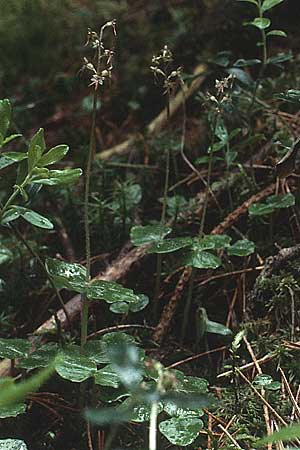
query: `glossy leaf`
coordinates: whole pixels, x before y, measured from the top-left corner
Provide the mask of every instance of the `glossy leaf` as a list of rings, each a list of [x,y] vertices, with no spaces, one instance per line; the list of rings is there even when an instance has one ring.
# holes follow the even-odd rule
[[[171,419],[164,421],[159,424],[159,429],[162,434],[174,445],[182,446],[186,446],[192,444],[199,434],[201,429],[203,428],[203,423],[201,419],[195,418],[171,418]]]
[[[22,357],[27,356],[31,347],[31,346],[30,342],[26,339],[6,339],[2,338],[4,339],[0,339],[0,357],[3,358],[14,359]]]
[[[115,302],[111,304],[109,308],[111,312],[115,313],[116,314],[126,314],[128,313],[130,309],[129,308],[129,304],[125,302]]]
[[[271,23],[270,19],[266,18],[262,18],[258,17],[260,18],[256,18],[251,22],[249,22],[249,25],[252,25],[261,30],[264,30],[269,27]]]
[[[44,138],[44,131],[41,127],[30,141],[28,149],[28,171],[30,172],[37,164],[42,155],[46,148],[46,146]]]
[[[149,303],[149,297],[143,294],[139,294],[138,296],[137,294],[137,299],[135,302],[131,302],[127,305],[129,305],[129,310],[132,312],[138,312],[144,309]],[[112,304],[111,306],[113,306]]]
[[[184,377],[179,383],[178,388],[179,393],[180,392],[191,393],[206,393],[208,390],[208,382],[206,379],[197,377],[185,376]]]
[[[188,237],[183,237],[181,238],[167,239],[153,243],[147,251],[147,253],[163,253],[170,253],[191,245],[192,243],[192,239]]]
[[[263,13],[283,2],[285,0],[264,0],[262,5],[261,10]]]
[[[17,138],[22,137],[22,135],[20,134],[12,134],[8,136],[2,141],[2,147],[6,145]],[[1,148],[1,144],[0,146]]]
[[[232,335],[232,331],[227,327],[220,323],[212,321],[208,319],[206,322],[206,330],[205,328],[206,333],[210,333],[217,334],[223,336],[230,336]]]
[[[106,333],[101,340],[101,342],[103,345],[105,351],[106,351],[113,346],[117,346],[127,344],[133,344],[136,342],[134,337],[126,333],[120,332],[109,332],[111,333]]]
[[[62,352],[61,356],[58,361],[55,365],[55,369],[58,374],[63,378],[73,382],[82,382],[89,378],[95,374],[97,370],[96,364],[89,359],[85,356],[81,354],[79,346],[72,345],[67,348]]]
[[[232,239],[230,236],[226,235],[208,235],[203,238],[198,240],[194,238],[193,247],[195,249],[201,250],[212,249],[218,250],[229,247]]]
[[[287,37],[287,34],[282,30],[272,30],[267,33],[267,36],[272,36]]]
[[[240,2],[245,2],[255,4],[253,5],[258,6],[258,4],[257,0],[237,0]]]
[[[285,92],[286,93],[275,94],[274,96],[275,98],[289,102],[298,104],[300,101],[300,90],[292,89],[290,89]]]
[[[94,373],[95,384],[97,384],[103,386],[108,386],[114,388],[118,388],[120,384],[120,379],[114,368],[110,363],[103,368]]]
[[[43,216],[29,209],[18,207],[14,207],[14,210],[20,213],[20,216],[29,223],[39,228],[48,229],[53,229],[54,227],[53,223],[50,220]]]
[[[235,242],[232,246],[230,246],[227,250],[228,255],[233,256],[247,256],[255,252],[255,245],[253,242],[246,239],[242,239],[244,240],[239,240]]]
[[[134,246],[138,246],[155,242],[160,241],[166,236],[171,233],[172,229],[170,227],[159,225],[148,225],[144,226],[138,226],[132,227],[130,234],[131,240]]]
[[[79,178],[82,174],[82,170],[78,168],[74,169],[56,170],[49,170],[45,171],[41,174],[40,172],[33,176],[32,181],[34,183],[45,185],[53,186],[64,185],[74,184]]]
[[[68,153],[69,147],[66,145],[62,144],[52,148],[40,158],[38,162],[38,166],[41,167],[47,166],[55,163],[59,161]]]
[[[100,299],[104,300],[108,303],[120,302],[120,301],[128,303],[140,301],[139,300],[138,296],[130,289],[125,288],[121,285],[115,282],[101,280],[97,280],[88,285],[86,289],[88,299]]]
[[[280,64],[284,62],[286,62],[294,58],[292,53],[279,53],[279,54],[272,57],[268,58],[267,63],[270,64],[279,65],[277,66],[281,67]]]
[[[183,418],[192,417],[199,417],[203,416],[204,412],[202,409],[198,408],[194,410],[193,409],[185,408],[181,408],[173,402],[165,402],[164,407],[164,411],[166,411],[170,416],[175,417]]]
[[[17,417],[17,416],[26,412],[26,404],[22,403],[18,403],[11,406],[4,408],[0,408],[0,419],[2,419],[10,417]],[[1,439],[0,441],[0,450],[1,450]]]
[[[273,213],[276,209],[287,208],[295,204],[295,198],[292,193],[288,193],[288,194],[280,196],[273,195],[267,198],[265,203],[261,202],[262,203],[255,203],[249,207],[249,212],[250,216],[260,216],[269,214]]]
[[[260,64],[261,64],[261,60],[257,59],[251,59],[247,60],[243,59],[239,59],[232,65],[235,67],[246,67],[255,65]]]
[[[89,340],[85,345],[83,354],[93,362],[97,364],[106,364],[109,362],[109,358],[104,343],[100,340]]]
[[[215,269],[221,266],[222,262],[221,262],[220,258],[206,251],[200,251],[194,250],[189,252],[186,256],[184,260],[185,265],[191,266],[200,269],[208,269],[210,268]]]
[[[24,441],[17,439],[1,439],[0,442],[0,450],[28,450],[28,448]]]
[[[6,247],[0,243],[0,265],[7,263],[13,259],[13,254],[11,250],[10,250]]]
[[[2,153],[0,156],[0,170],[13,164],[21,161],[27,158],[27,153],[15,152],[5,152],[7,153]]]
[[[53,361],[56,356],[58,352],[58,345],[54,343],[46,343],[26,357],[19,360],[17,365],[18,367],[30,370],[37,368],[41,368],[46,367]]]
[[[82,265],[75,263],[70,263],[62,261],[57,259],[51,258],[46,258],[46,267],[47,271],[53,280],[55,285],[58,289],[64,288],[68,289],[73,290],[80,293],[84,292],[86,285],[86,269]]]

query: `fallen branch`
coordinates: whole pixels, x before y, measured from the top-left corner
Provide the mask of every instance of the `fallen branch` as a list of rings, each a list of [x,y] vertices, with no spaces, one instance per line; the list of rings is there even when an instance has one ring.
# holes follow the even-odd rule
[[[162,342],[168,331],[177,308],[180,298],[182,298],[183,291],[189,280],[192,272],[191,267],[185,267],[180,277],[173,294],[168,304],[164,308],[159,322],[153,335],[153,339],[158,343]],[[239,218],[247,212],[250,205],[259,201],[270,194],[275,190],[275,184],[271,184],[270,186],[252,196],[241,205],[234,211],[227,216],[224,221],[214,228],[210,233],[215,235],[221,234],[237,222]]]
[[[207,69],[206,65],[200,64],[195,69],[192,75],[196,77],[190,85],[189,87],[185,86],[180,90],[170,103],[170,116],[174,115],[185,100],[192,96],[199,88],[205,79],[205,73]],[[95,155],[96,159],[106,160],[115,155],[123,155],[129,152],[136,143],[141,140],[141,133],[136,133],[121,143],[103,151],[99,152]],[[167,110],[165,107],[157,117],[150,122],[146,128],[146,134],[152,136],[153,136],[161,131],[167,122]]]

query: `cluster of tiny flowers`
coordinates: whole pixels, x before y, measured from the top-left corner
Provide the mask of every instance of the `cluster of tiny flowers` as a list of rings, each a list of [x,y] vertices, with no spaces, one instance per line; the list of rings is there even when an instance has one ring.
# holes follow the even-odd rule
[[[111,79],[113,67],[114,50],[110,49],[105,49],[103,41],[103,33],[106,28],[112,28],[114,36],[116,36],[116,22],[117,21],[113,20],[108,22],[102,26],[99,34],[92,30],[88,30],[87,40],[85,45],[91,45],[92,48],[96,50],[96,62],[95,64],[84,57],[84,62],[83,66],[81,70],[86,70],[91,72],[90,82],[89,86],[93,86],[97,90],[100,86],[104,85],[105,81]]]
[[[178,81],[182,82],[182,68],[178,67],[176,70],[168,71],[168,68],[173,61],[173,57],[172,53],[166,45],[164,47],[158,55],[152,57],[152,64],[149,69],[154,73],[155,78],[159,78],[159,75],[163,80],[163,84],[166,90],[165,92],[170,92],[174,86]]]
[[[208,91],[206,95],[206,100],[211,103],[213,103],[219,113],[224,104],[230,102],[231,100],[229,93],[233,87],[234,77],[231,73],[229,76],[221,80],[215,80],[216,95],[212,95]]]

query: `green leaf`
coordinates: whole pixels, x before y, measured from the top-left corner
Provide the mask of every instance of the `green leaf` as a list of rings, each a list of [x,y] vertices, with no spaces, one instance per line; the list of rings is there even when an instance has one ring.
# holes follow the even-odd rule
[[[263,4],[262,5],[261,10],[263,13],[270,9],[271,9],[284,1],[285,0],[264,0]]]
[[[6,247],[2,244],[0,242],[0,265],[7,263],[13,259],[13,253]]]
[[[193,243],[193,249],[196,250],[202,250],[211,249],[218,250],[229,247],[232,239],[230,236],[226,235],[208,235],[201,239],[197,238],[194,238]]]
[[[139,301],[139,297],[134,293],[132,289],[125,288],[121,285],[115,282],[100,280],[96,280],[87,286],[86,291],[88,299],[100,299],[104,300],[108,303],[121,302],[131,303],[131,302],[135,303]]]
[[[197,377],[185,376],[184,377],[178,384],[178,390],[179,392],[192,393],[206,393],[208,390],[208,382],[206,379]]]
[[[10,417],[17,417],[17,416],[26,412],[26,404],[22,403],[18,403],[11,406],[4,408],[0,408],[0,419],[2,419]],[[2,446],[1,448],[1,439],[0,441],[0,450],[1,450]]]
[[[125,302],[114,302],[116,303],[112,303],[109,308],[111,312],[115,313],[116,314],[127,314],[129,311],[129,304]]]
[[[196,408],[195,410],[187,408],[181,408],[173,402],[165,402],[164,405],[164,411],[165,411],[172,417],[186,418],[189,417],[199,417],[203,416],[204,412],[202,409]]]
[[[206,333],[210,333],[217,334],[223,336],[230,336],[232,335],[232,331],[228,328],[222,324],[217,322],[212,321],[208,319],[207,318],[206,325],[206,330],[205,328]]]
[[[93,362],[97,364],[106,364],[109,362],[109,358],[107,352],[103,343],[101,340],[89,340],[85,345],[83,354]]]
[[[101,340],[102,343],[105,351],[106,351],[113,346],[117,346],[127,344],[133,344],[136,342],[134,337],[128,334],[121,332],[109,332],[111,333],[106,333]]]
[[[16,439],[1,439],[0,442],[0,450],[28,450],[28,448],[24,441]]]
[[[20,213],[15,207],[11,207],[13,208],[9,208],[7,211],[6,210],[2,216],[1,220],[1,224],[4,225],[5,225],[19,218],[20,217]]]
[[[137,406],[133,407],[131,416],[130,421],[138,423],[141,423],[146,422],[150,420],[151,409],[151,405],[150,405],[146,403],[142,403]],[[125,410],[123,409],[127,410],[131,407],[132,403],[132,399],[130,398],[126,398],[123,402],[118,409],[120,411]],[[162,406],[159,402],[158,407],[158,415],[162,410]]]
[[[44,369],[32,376],[27,380],[16,383],[12,383],[3,390],[3,388],[0,392],[0,410],[22,402],[28,394],[37,391],[46,380],[51,376],[54,371],[54,362]]]
[[[70,263],[62,261],[57,259],[51,258],[47,258],[45,263],[48,274],[50,275],[55,284],[58,289],[65,288],[76,292],[83,293],[86,287],[86,269],[82,265],[75,263]]]
[[[278,65],[281,68],[280,63],[286,62],[294,58],[292,53],[279,53],[278,55],[271,57],[267,59],[267,63],[270,64]]]
[[[290,89],[285,92],[286,93],[275,94],[274,97],[281,100],[287,101],[292,103],[296,103],[296,104],[300,102],[300,90]]]
[[[149,303],[149,297],[143,294],[139,294],[138,296],[137,294],[137,298],[136,302],[130,302],[129,305],[129,310],[132,312],[138,312],[144,309]],[[112,304],[111,306],[113,306]]]
[[[247,60],[243,59],[239,59],[232,65],[235,67],[246,67],[255,65],[260,64],[261,64],[261,60],[257,59],[251,59]]]
[[[147,253],[159,253],[157,254],[166,253],[170,253],[191,245],[192,243],[192,239],[188,237],[184,237],[180,238],[168,239],[165,240],[154,242],[147,251]]]
[[[290,441],[296,439],[300,437],[300,427],[299,423],[294,425],[283,428],[269,436],[264,437],[264,438],[257,441],[254,445],[255,448],[260,447],[268,443],[276,442],[281,441],[285,442],[286,441]]]
[[[120,379],[114,368],[110,363],[103,368],[99,370],[94,374],[95,384],[97,384],[103,386],[107,386],[115,388],[118,388],[120,384]]]
[[[185,265],[191,266],[200,269],[208,269],[210,268],[215,269],[221,266],[222,263],[219,257],[216,256],[211,253],[204,251],[200,251],[194,250],[192,251],[191,251],[185,256],[184,261]]]
[[[47,166],[55,163],[61,160],[68,152],[69,148],[67,145],[61,144],[51,149],[40,158],[38,162],[38,166],[41,167]]]
[[[134,246],[138,246],[155,242],[160,241],[166,236],[171,233],[172,229],[170,227],[159,225],[148,225],[144,226],[138,226],[132,227],[130,234],[131,240]]]
[[[42,174],[39,172],[31,178],[32,183],[34,183],[51,186],[64,185],[74,184],[79,178],[82,174],[82,170],[78,168],[74,169],[54,170],[44,170]]]
[[[6,145],[17,138],[18,138],[23,136],[20,134],[13,134],[5,138],[2,142],[2,147]]]
[[[0,170],[11,165],[15,163],[23,160],[27,158],[27,153],[15,152],[5,152],[7,153],[2,153],[0,156]]]
[[[292,193],[288,193],[288,194],[280,196],[273,195],[268,197],[266,200],[266,203],[260,202],[262,203],[255,203],[249,207],[249,212],[250,216],[260,216],[270,214],[274,212],[277,209],[287,208],[295,205],[295,198]]]
[[[63,378],[73,382],[82,382],[95,374],[97,370],[97,367],[95,363],[81,353],[79,346],[71,345],[65,349],[60,356],[61,356],[58,361],[55,365],[55,369],[58,374]]]
[[[20,207],[14,206],[16,207],[11,208],[18,212],[21,217],[29,223],[37,227],[45,229],[53,229],[54,227],[53,223],[48,219],[32,210],[26,208]]]
[[[251,77],[248,72],[239,68],[229,68],[231,69],[227,69],[226,72],[233,75],[240,83],[247,86],[247,87],[251,87],[253,85],[253,81]]]
[[[195,418],[171,418],[171,419],[164,421],[159,424],[159,429],[162,434],[174,445],[182,446],[186,446],[192,444],[199,434],[201,429],[203,428],[203,423],[201,419]]]
[[[254,6],[258,6],[258,4],[257,0],[237,0],[240,2],[246,2],[256,5]]]
[[[230,246],[227,250],[228,255],[233,256],[231,255],[240,256],[247,256],[251,254],[255,251],[255,245],[253,242],[246,239],[242,239],[244,240],[239,240],[235,242],[232,246]]]
[[[41,368],[46,367],[53,361],[56,356],[58,352],[58,345],[54,343],[46,343],[26,357],[19,360],[17,365],[18,367],[30,370],[37,368]]]
[[[279,390],[281,387],[281,386],[280,382],[274,382],[272,377],[270,375],[264,374],[260,374],[256,376],[253,381],[253,385],[257,387],[262,387],[268,390],[275,391],[275,390]]]
[[[284,31],[280,30],[272,30],[267,33],[267,36],[274,36],[287,37],[287,35]]]
[[[0,100],[0,132],[3,140],[5,137],[10,124],[11,114],[11,110],[12,110],[10,102],[8,99],[2,99],[4,100]],[[2,145],[2,141],[1,140],[0,145],[1,146]]]
[[[270,19],[266,18],[256,18],[251,22],[246,23],[249,25],[252,25],[261,30],[264,30],[269,27],[271,23]]]
[[[26,339],[6,339],[2,338],[4,339],[0,339],[0,357],[3,358],[14,359],[22,357],[27,356],[31,347],[31,346],[30,342]]]
[[[28,149],[28,171],[30,172],[37,164],[39,160],[44,152],[46,148],[46,146],[44,138],[44,129],[40,128],[30,141]]]

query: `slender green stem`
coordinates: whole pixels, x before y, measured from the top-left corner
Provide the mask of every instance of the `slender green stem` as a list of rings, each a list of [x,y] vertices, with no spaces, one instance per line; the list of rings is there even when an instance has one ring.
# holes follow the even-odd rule
[[[199,237],[203,237],[208,204],[209,195],[210,191],[211,179],[212,171],[213,153],[214,152],[210,151],[209,155],[208,164],[208,171],[207,180],[205,188],[205,193],[201,219],[199,231]],[[187,325],[191,307],[195,276],[195,270],[193,267],[192,270],[191,275],[189,280],[187,298],[185,305],[184,311],[183,320],[181,331],[181,342],[183,342],[185,337]],[[213,148],[215,138],[215,134],[217,123],[218,115],[216,112],[212,129],[211,144],[211,149]]]
[[[90,140],[86,170],[85,179],[84,209],[84,219],[85,239],[86,261],[86,281],[89,282],[91,273],[91,250],[90,237],[89,214],[89,203],[90,187],[91,169],[92,161],[95,150],[95,131],[96,123],[97,101],[97,95],[95,90],[94,94],[93,105],[92,120],[90,136]],[[89,301],[86,294],[82,294],[82,305],[81,328],[81,349],[82,351],[87,339],[88,319],[89,305]]]
[[[168,191],[169,186],[170,166],[170,151],[167,147],[166,154],[166,161],[165,178],[163,198],[163,204],[160,223],[164,227],[166,220],[166,214]],[[162,257],[159,253],[157,256],[156,277],[154,297],[154,315],[157,319],[157,314],[158,304],[157,306],[160,291],[160,287],[162,267]],[[167,112],[167,121],[169,124],[170,112],[170,92],[168,89],[167,96],[167,106],[166,104]]]

